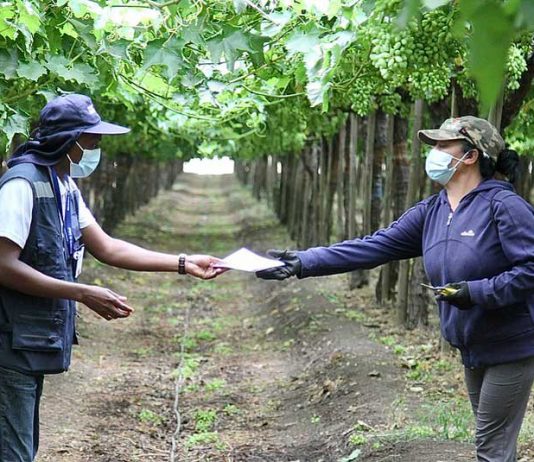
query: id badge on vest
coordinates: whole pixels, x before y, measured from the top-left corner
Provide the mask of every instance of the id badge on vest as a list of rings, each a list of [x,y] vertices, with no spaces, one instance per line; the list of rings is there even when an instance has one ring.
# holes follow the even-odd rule
[[[73,257],[73,258],[75,262],[75,279],[77,279],[80,275],[82,271],[83,262],[85,247],[83,244],[78,250],[74,252]]]
[[[71,191],[66,187],[65,209],[64,214],[61,198],[61,193],[59,185],[59,181],[55,170],[51,168],[50,171],[53,183],[59,215],[63,225],[64,240],[69,259],[71,260],[72,269],[75,279],[81,274],[83,262],[84,250],[84,246],[80,244],[79,240],[80,236],[79,222],[76,214]]]

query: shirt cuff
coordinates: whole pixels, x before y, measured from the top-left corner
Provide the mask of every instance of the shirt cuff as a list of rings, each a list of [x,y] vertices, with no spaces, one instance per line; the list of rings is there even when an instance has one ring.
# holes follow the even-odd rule
[[[91,216],[91,219],[87,219],[82,222],[81,220],[80,223],[80,229],[84,229],[96,223],[96,218],[95,220],[94,216]]]
[[[0,238],[5,238],[9,240],[15,244],[22,249],[26,246],[26,242],[21,240],[20,236],[17,236],[13,234],[11,234],[7,232],[0,232]]]
[[[486,297],[484,293],[484,287],[488,280],[476,280],[474,281],[469,281],[467,282],[469,290],[470,297],[473,303],[477,305],[484,306],[486,303]]]
[[[297,276],[299,279],[308,277],[313,275],[311,271],[313,265],[311,256],[311,252],[309,251],[297,251],[296,253],[301,262],[301,267],[300,272]]]

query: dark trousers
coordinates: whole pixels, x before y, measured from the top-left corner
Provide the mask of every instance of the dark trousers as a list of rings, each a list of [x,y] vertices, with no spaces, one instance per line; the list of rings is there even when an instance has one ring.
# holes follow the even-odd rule
[[[39,440],[39,406],[43,383],[43,376],[33,376],[20,373],[16,371],[0,367],[0,462],[32,462],[36,456]]]
[[[534,378],[534,357],[516,362],[474,369],[465,368],[465,379],[471,403],[476,420],[476,445],[478,462],[516,462],[517,439],[522,424]]]

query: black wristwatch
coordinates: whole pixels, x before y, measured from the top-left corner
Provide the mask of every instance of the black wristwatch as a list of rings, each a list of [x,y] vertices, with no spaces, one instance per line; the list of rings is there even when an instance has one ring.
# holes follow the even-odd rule
[[[178,273],[181,274],[187,274],[186,271],[185,265],[186,259],[186,254],[183,254],[183,253],[179,255],[178,269]]]

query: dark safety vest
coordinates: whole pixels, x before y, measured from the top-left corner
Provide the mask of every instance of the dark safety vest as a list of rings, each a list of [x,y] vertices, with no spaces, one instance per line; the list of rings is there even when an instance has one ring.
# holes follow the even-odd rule
[[[31,296],[0,286],[0,366],[31,374],[59,373],[67,370],[70,364],[72,344],[77,343],[75,331],[76,305],[74,301]],[[28,163],[22,163],[8,170],[0,179],[0,188],[9,181],[18,178],[27,180],[32,187],[34,204],[29,236],[25,246],[20,255],[20,260],[40,272],[53,278],[74,282],[75,261],[68,248],[54,187],[48,168]],[[79,200],[79,191],[68,192],[73,205],[70,213],[75,249],[81,246],[81,233],[78,216]]]

